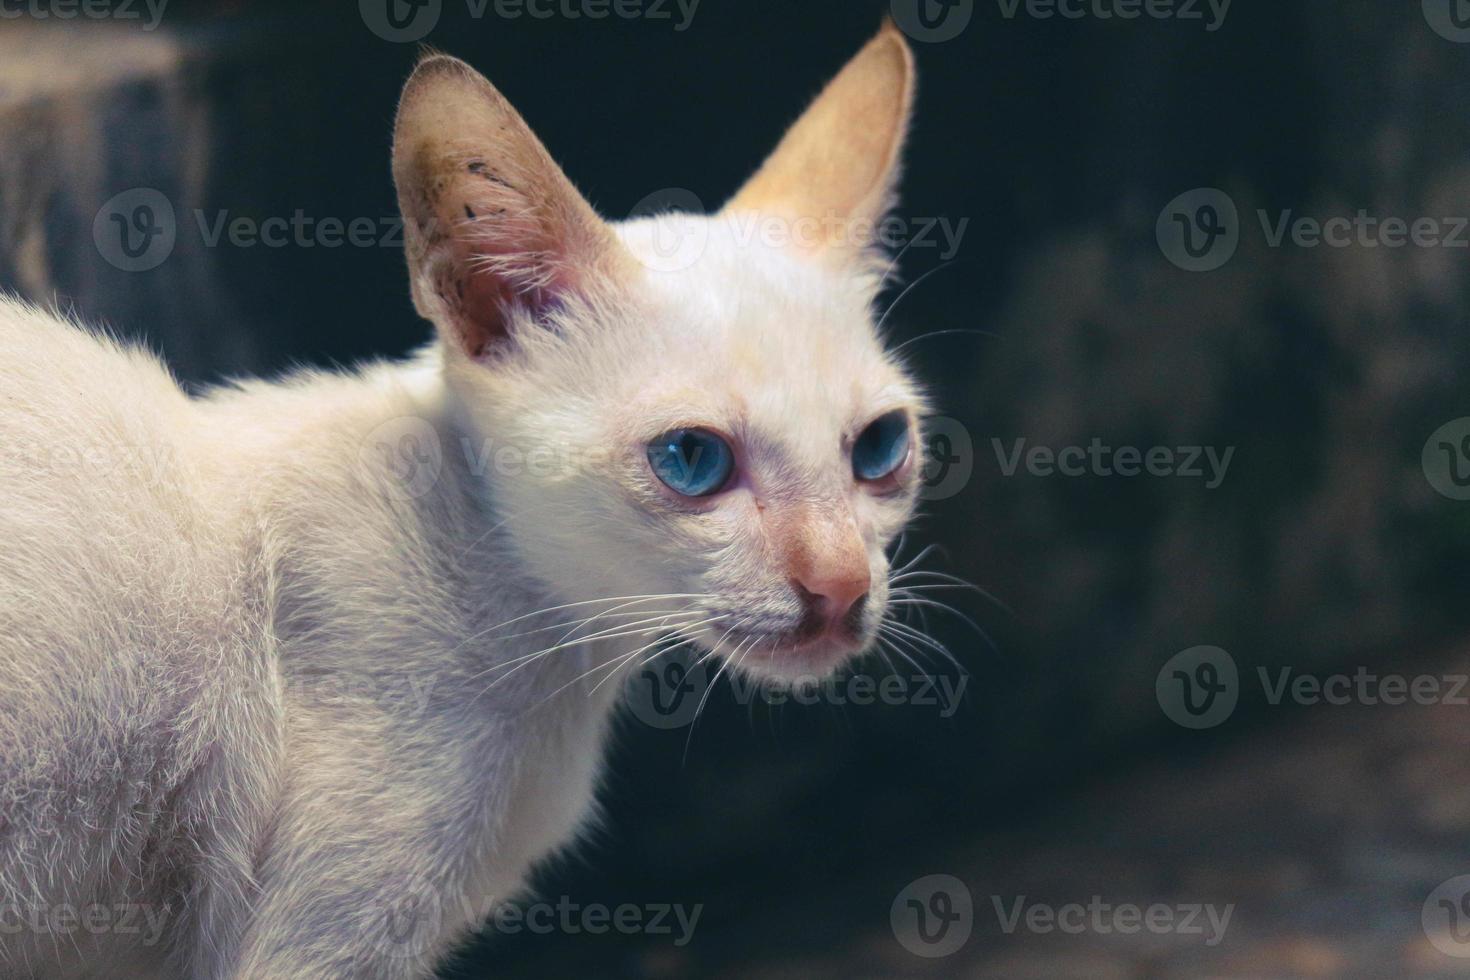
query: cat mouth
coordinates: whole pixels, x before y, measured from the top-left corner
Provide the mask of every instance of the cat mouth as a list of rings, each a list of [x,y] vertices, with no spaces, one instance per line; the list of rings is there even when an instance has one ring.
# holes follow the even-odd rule
[[[779,631],[735,630],[720,638],[714,650],[730,660],[736,669],[745,669],[756,673],[788,678],[806,676],[826,676],[865,649],[868,644],[868,638],[847,627],[819,631],[804,627],[791,630]]]

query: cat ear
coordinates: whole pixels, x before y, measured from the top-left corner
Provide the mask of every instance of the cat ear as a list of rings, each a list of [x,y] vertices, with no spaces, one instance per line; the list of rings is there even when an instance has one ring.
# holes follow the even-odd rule
[[[757,212],[764,216],[774,216],[800,230],[790,238],[813,251],[850,256],[873,240],[875,227],[892,205],[902,149],[911,114],[915,84],[914,60],[902,33],[887,19],[880,31],[834,78],[787,133],[772,155],[726,206],[725,212]]]
[[[445,339],[473,358],[487,354],[505,337],[516,306],[535,314],[549,310],[576,293],[585,296],[618,275],[630,259],[612,231],[572,185],[516,110],[484,77],[457,58],[433,54],[419,64],[406,84],[395,124],[393,168],[402,217],[413,299],[418,311],[437,325]]]

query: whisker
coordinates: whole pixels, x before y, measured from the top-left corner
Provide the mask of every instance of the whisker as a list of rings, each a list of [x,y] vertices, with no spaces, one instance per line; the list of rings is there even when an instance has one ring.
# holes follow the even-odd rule
[[[995,332],[976,329],[960,328],[931,331],[912,338],[898,345],[890,350],[890,354],[895,354],[914,343],[935,337],[960,334],[982,336],[994,339],[1003,339],[1001,335]]]
[[[555,690],[544,699],[544,703],[585,678],[612,665],[613,669],[588,692],[588,697],[609,678],[616,675],[618,668],[643,652],[666,641],[669,637],[661,635],[650,643],[637,648],[629,653],[616,656],[605,662],[596,665]]]
[[[889,577],[890,582],[912,569],[916,564],[938,549],[938,544],[930,544],[924,548],[913,558],[900,567],[890,570]]]
[[[932,674],[920,665],[917,661],[902,650],[895,641],[893,648],[895,652],[915,668],[924,679],[932,679]]]
[[[926,608],[934,608],[957,618],[968,625],[989,642],[989,635],[974,620],[951,605],[930,598],[901,596],[890,600],[890,605],[909,607],[921,611]]]
[[[960,589],[972,592],[991,603],[1004,612],[1013,617],[1017,615],[1012,608],[997,596],[978,586],[960,579],[950,581],[946,579],[938,582],[927,582],[921,581],[917,584],[905,585],[896,581],[890,581],[889,586],[895,593],[902,592],[937,591]],[[941,575],[945,573],[935,573],[916,571],[905,574],[904,579],[924,574]]]
[[[687,765],[687,759],[696,727],[704,709],[705,704],[711,693],[715,688],[720,677],[728,669],[743,645],[752,640],[748,639],[737,645],[736,651],[726,658],[710,682],[696,708],[686,740],[681,766]]]
[[[646,666],[666,650],[674,649],[696,638],[699,630],[709,623],[701,622],[690,626],[680,627],[668,634],[662,635],[650,643],[636,649],[629,655],[616,659],[619,669],[631,659],[653,648],[654,652],[640,662],[637,667]],[[618,670],[614,669],[596,683],[588,693],[588,697],[595,693],[602,685],[617,674]]]
[[[880,627],[885,626],[897,632],[897,635],[905,637],[914,643],[931,650],[947,659],[960,671],[966,670],[943,643],[902,623],[888,619]]]
[[[466,645],[504,627],[538,616],[567,609],[602,603],[616,603],[630,600],[645,601],[653,601],[661,599],[699,599],[710,598],[709,594],[683,594],[672,593],[610,597],[578,601],[545,608],[530,612],[476,632],[462,641],[450,653],[454,652]]]
[[[513,660],[495,664],[468,679],[473,680],[506,667],[512,668],[484,689],[488,690],[535,661],[563,650],[599,641],[646,635],[650,632],[664,627],[680,613],[670,613],[634,626],[623,625],[553,646]]]
[[[875,329],[879,336],[882,336],[883,327],[894,310],[913,290],[935,274],[962,261],[957,259],[943,264],[927,271],[921,275],[905,288],[891,304],[879,320]]]

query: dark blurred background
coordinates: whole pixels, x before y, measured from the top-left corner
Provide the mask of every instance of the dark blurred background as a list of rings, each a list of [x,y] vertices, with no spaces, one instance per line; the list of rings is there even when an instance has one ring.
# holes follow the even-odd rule
[[[407,352],[430,336],[410,307],[399,247],[212,245],[198,218],[368,218],[386,233],[396,209],[388,162],[394,100],[423,43],[468,59],[507,94],[596,207],[618,219],[674,188],[716,208],[757,165],[801,109],[892,9],[913,35],[921,82],[900,211],[912,240],[900,263],[907,291],[888,321],[940,406],[928,503],[903,552],[987,591],[932,591],[975,622],[933,611],[928,623],[961,665],[912,652],[964,697],[952,712],[920,703],[772,705],[717,684],[696,726],[658,727],[631,713],[619,727],[600,834],[540,877],[539,894],[584,905],[702,905],[691,942],[647,931],[488,931],[447,976],[993,977],[1470,976],[1461,875],[1470,872],[1470,711],[1448,692],[1470,667],[1470,420],[1470,230],[1470,12],[1460,0],[1394,4],[1364,0],[1152,5],[1136,19],[1103,16],[1129,0],[1073,1],[1069,18],[1044,3],[762,0],[644,3],[642,17],[574,17],[511,18],[456,0],[396,10],[433,19],[390,41],[383,1],[285,4],[173,0],[156,22],[141,1],[96,18],[0,0],[0,286],[151,341],[188,384]],[[1233,906],[1224,940],[1210,945],[1188,930],[1005,928],[1013,903],[1086,904],[1096,895],[1109,903]],[[1019,439],[1028,447],[1203,448],[1232,453],[1223,476],[1121,476],[1097,466],[1076,477],[1008,463]],[[161,263],[136,270],[93,236],[118,196],[143,187],[170,202],[176,239]],[[1280,671],[1322,678],[1335,674],[1447,678],[1439,697],[1395,707],[1357,692],[1340,705],[1271,694]],[[1358,216],[1434,221],[1440,241],[1271,242],[1278,222]],[[908,917],[964,906],[971,935],[954,950],[928,946]],[[1186,683],[1217,684],[1235,708],[1207,717],[1180,709]],[[932,905],[932,874],[951,875],[950,906]]]

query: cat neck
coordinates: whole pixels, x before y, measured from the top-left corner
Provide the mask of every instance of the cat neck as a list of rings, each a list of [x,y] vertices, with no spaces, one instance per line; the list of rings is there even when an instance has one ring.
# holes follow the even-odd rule
[[[616,700],[615,660],[639,644],[584,639],[576,624],[600,607],[579,605],[551,612],[570,601],[554,584],[537,581],[520,560],[473,450],[480,440],[456,410],[431,351],[404,362],[377,364],[352,374],[305,373],[278,385],[248,384],[204,401],[214,439],[237,450],[221,456],[215,475],[222,492],[235,495],[241,530],[268,565],[272,591],[266,602],[281,644],[283,668],[310,698],[312,678],[346,678],[370,695],[404,699],[408,708],[474,702],[476,712],[556,714],[552,700],[605,713]]]

